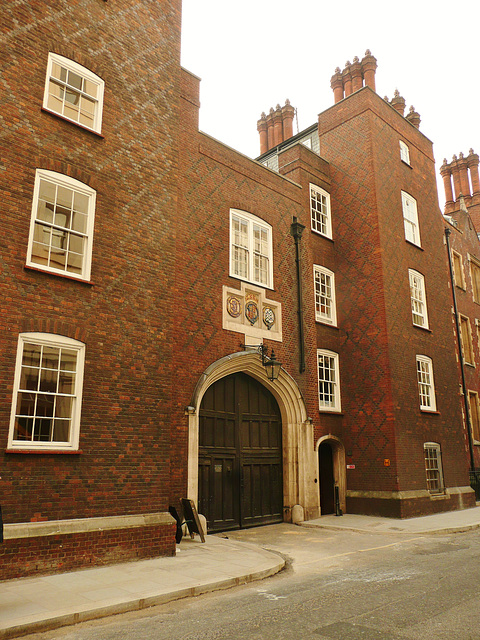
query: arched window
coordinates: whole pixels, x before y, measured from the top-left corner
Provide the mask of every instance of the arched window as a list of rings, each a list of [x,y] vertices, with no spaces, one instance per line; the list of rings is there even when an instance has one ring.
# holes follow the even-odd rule
[[[104,86],[104,81],[97,75],[75,62],[57,54],[49,53],[43,107],[48,110],[60,115],[65,118],[100,134],[102,117]]]
[[[230,209],[230,275],[249,282],[269,288],[273,288],[273,264],[272,229],[270,225],[259,218],[249,213],[235,209]]]
[[[79,341],[59,335],[40,333],[24,333],[19,336],[8,447],[14,449],[71,450],[78,449],[85,345]]]

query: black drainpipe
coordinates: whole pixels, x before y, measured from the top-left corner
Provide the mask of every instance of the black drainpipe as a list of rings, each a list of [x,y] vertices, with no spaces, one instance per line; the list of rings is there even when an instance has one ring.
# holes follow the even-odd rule
[[[468,392],[465,377],[464,363],[463,348],[462,344],[459,317],[456,300],[455,285],[449,238],[451,231],[449,228],[445,228],[445,233],[448,257],[453,301],[455,322],[457,334],[457,338],[461,370],[462,388],[464,399],[469,444],[470,462],[471,472],[475,471],[474,448],[472,434],[472,429],[471,418],[468,400]]]
[[[301,373],[305,371],[305,352],[304,335],[303,302],[301,273],[300,250],[300,240],[305,226],[298,222],[296,217],[294,215],[290,231],[295,240],[296,260],[297,284],[298,321],[299,327],[300,366],[299,371]]]

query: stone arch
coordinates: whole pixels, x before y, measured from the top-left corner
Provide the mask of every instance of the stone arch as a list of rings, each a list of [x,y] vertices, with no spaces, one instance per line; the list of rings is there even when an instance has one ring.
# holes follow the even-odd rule
[[[211,364],[199,378],[189,406],[186,410],[188,417],[188,497],[198,503],[198,481],[199,411],[202,399],[207,389],[218,380],[233,373],[244,372],[258,381],[272,393],[278,403],[282,419],[284,520],[291,521],[291,509],[296,505],[302,506],[305,519],[317,517],[319,513],[319,500],[316,489],[315,480],[317,467],[314,447],[313,426],[307,415],[304,399],[294,379],[283,368],[280,372],[278,379],[272,382],[267,377],[259,355],[256,351],[250,350],[228,355]]]
[[[319,457],[319,448],[322,443],[327,443],[331,446],[333,455],[333,465],[334,483],[338,486],[339,490],[340,507],[345,514],[346,510],[346,472],[345,449],[341,440],[337,437],[331,434],[320,437],[315,446],[316,455],[317,477],[320,480]]]

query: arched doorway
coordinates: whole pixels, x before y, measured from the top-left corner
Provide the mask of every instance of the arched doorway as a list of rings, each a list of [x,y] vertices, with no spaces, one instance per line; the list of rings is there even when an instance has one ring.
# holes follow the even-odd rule
[[[331,514],[335,512],[335,496],[334,463],[332,447],[328,441],[323,441],[318,448],[319,464],[320,500],[320,509],[322,515]]]
[[[209,531],[218,531],[283,521],[282,424],[279,407],[272,393],[259,382],[246,374],[239,372],[222,378],[210,386],[204,394],[199,411],[198,494],[198,510],[206,516]]]

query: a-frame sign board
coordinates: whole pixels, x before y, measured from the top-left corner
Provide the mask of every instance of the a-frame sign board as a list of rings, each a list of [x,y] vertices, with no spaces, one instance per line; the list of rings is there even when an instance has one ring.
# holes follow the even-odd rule
[[[187,527],[192,538],[193,538],[195,533],[199,535],[203,543],[205,542],[205,538],[195,505],[193,501],[189,499],[182,498],[182,503],[184,519],[187,525]]]

